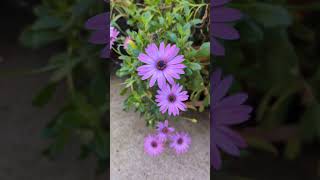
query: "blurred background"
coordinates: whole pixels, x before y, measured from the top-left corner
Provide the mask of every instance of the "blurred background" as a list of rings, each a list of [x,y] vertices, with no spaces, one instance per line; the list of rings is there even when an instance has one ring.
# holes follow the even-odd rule
[[[320,25],[318,20],[320,16],[320,2],[316,0],[242,0],[234,1],[229,5],[240,10],[245,14],[243,19],[235,24],[236,28],[240,31],[241,37],[239,41],[225,42],[227,49],[227,55],[222,58],[216,58],[217,66],[221,66],[224,71],[234,75],[236,84],[232,87],[234,91],[244,91],[249,93],[249,104],[254,107],[253,117],[247,123],[237,127],[249,144],[249,148],[242,152],[242,156],[238,159],[225,158],[224,166],[221,171],[214,174],[216,179],[291,179],[311,179],[320,179],[320,149],[319,145],[320,135],[320,108],[319,104],[320,60]]]
[[[0,168],[0,179],[53,179],[70,180],[107,179],[108,174],[109,148],[108,126],[109,110],[109,75],[109,68],[107,63],[98,57],[100,48],[87,42],[88,33],[82,26],[88,18],[109,9],[100,0],[67,0],[63,1],[49,0],[2,0],[0,8],[0,17],[2,24],[0,31],[0,114],[2,122],[0,128],[1,155]],[[216,65],[222,67],[226,73],[234,74],[236,80],[233,88],[234,92],[241,90],[249,93],[250,103],[255,109],[254,115],[248,123],[237,127],[241,133],[248,140],[249,147],[240,158],[225,157],[223,169],[213,174],[214,179],[282,179],[298,180],[303,179],[320,179],[320,106],[319,102],[320,90],[320,23],[320,3],[316,0],[238,0],[229,5],[240,10],[246,15],[243,19],[235,24],[241,35],[241,40],[224,43],[227,48],[226,58],[217,58]]]
[[[0,167],[0,179],[7,180],[23,179],[70,180],[93,180],[108,179],[108,146],[109,142],[108,135],[108,102],[107,97],[109,81],[107,64],[97,56],[99,49],[89,45],[87,41],[88,32],[83,28],[85,21],[90,17],[104,11],[106,8],[102,1],[84,0],[68,0],[64,1],[48,0],[2,0],[0,7],[0,18],[2,22],[0,40],[0,113],[1,121],[0,130],[2,147],[0,151],[1,156]]]

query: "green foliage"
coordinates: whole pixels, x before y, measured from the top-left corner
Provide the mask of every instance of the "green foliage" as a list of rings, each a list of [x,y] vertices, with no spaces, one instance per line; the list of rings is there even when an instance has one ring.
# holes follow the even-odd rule
[[[320,55],[316,48],[320,46],[316,39],[319,35],[320,29],[317,25],[317,19],[313,15],[319,16],[319,3],[303,3],[305,5],[290,3],[292,1],[272,1],[255,0],[251,1],[233,1],[230,6],[240,9],[246,16],[236,24],[236,28],[240,31],[241,40],[233,42],[224,42],[227,52],[225,57],[216,57],[213,66],[222,66],[224,70],[234,75],[238,81],[235,84],[237,90],[242,90],[249,93],[249,97],[256,110],[255,115],[251,121],[258,134],[245,134],[251,148],[253,148],[277,154],[282,154],[289,159],[297,158],[302,150],[303,144],[310,143],[319,143],[320,138],[319,133],[320,129],[319,88],[319,69],[320,65],[319,61]],[[284,143],[285,145],[283,152],[275,145]]]
[[[208,78],[209,70],[210,45],[209,41],[208,16],[204,15],[208,13],[209,7],[205,2],[199,2],[183,0],[151,1],[145,1],[145,5],[137,4],[133,1],[128,0],[126,5],[114,2],[111,6],[112,14],[112,25],[124,32],[124,36],[130,36],[132,41],[125,52],[121,47],[125,37],[120,38],[118,48],[114,49],[122,62],[121,67],[117,72],[118,77],[127,77],[121,94],[126,94],[127,98],[124,103],[124,110],[134,109],[144,115],[147,125],[152,126],[158,121],[161,121],[169,117],[160,113],[155,101],[156,87],[152,88],[148,88],[148,81],[142,81],[137,72],[137,68],[143,64],[137,58],[140,52],[144,52],[148,44],[153,43],[158,45],[162,42],[173,44],[180,48],[179,54],[184,55],[185,59],[184,63],[187,67],[185,70],[186,74],[177,82],[185,87],[191,97],[188,103],[189,108],[199,111],[203,111],[209,104],[209,82]],[[121,23],[121,20],[126,20],[127,26],[123,24],[119,25],[116,23]],[[126,27],[121,30],[120,27]]]
[[[21,35],[20,40],[26,46],[32,48],[38,48],[50,45],[50,46],[59,45],[59,49],[48,61],[46,66],[33,71],[37,73],[50,72],[52,74],[47,84],[34,96],[33,105],[39,107],[43,107],[47,104],[55,97],[55,93],[57,89],[66,88],[64,96],[65,96],[64,105],[43,131],[43,135],[54,140],[52,144],[43,152],[51,158],[61,151],[72,139],[78,138],[81,145],[82,152],[79,157],[84,158],[91,153],[95,154],[102,169],[105,170],[109,154],[109,137],[107,127],[108,116],[106,114],[109,107],[108,93],[109,85],[109,77],[106,72],[107,64],[98,57],[99,49],[91,45],[87,42],[88,34],[84,27],[85,21],[90,17],[104,11],[104,2],[99,3],[91,0],[67,0],[63,1],[49,0],[43,0],[42,3],[34,8],[34,13],[37,17],[34,23],[28,27]]]

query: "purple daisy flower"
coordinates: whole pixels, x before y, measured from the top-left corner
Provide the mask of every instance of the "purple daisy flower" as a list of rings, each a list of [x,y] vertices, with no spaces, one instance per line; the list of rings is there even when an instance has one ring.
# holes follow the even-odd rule
[[[231,1],[232,0],[211,0],[211,15],[210,26],[211,48],[211,52],[215,55],[221,56],[225,54],[225,50],[223,46],[220,44],[216,38],[220,39],[229,40],[234,40],[239,38],[240,36],[237,30],[230,25],[227,24],[234,21],[235,21],[241,18],[242,16],[240,11],[230,8],[224,7],[225,4]]]
[[[245,122],[250,118],[250,114],[253,109],[249,106],[243,104],[247,99],[247,95],[243,93],[238,93],[230,96],[226,96],[228,89],[231,87],[233,79],[232,76],[228,76],[222,79],[222,70],[218,70],[213,72],[210,79],[211,83],[211,88],[210,92],[211,96],[210,116],[211,126],[211,164],[215,169],[219,169],[222,163],[221,156],[219,150],[221,150],[231,155],[235,156],[239,156],[240,152],[239,148],[245,148],[246,144],[245,140],[228,126],[230,126]]]
[[[182,91],[182,89],[183,87],[178,84],[173,84],[171,89],[169,84],[165,84],[161,89],[157,91],[156,100],[158,106],[160,106],[160,111],[164,114],[167,110],[169,115],[173,114],[174,116],[179,115],[179,111],[186,111],[187,108],[186,105],[182,102],[187,100],[189,96],[187,95],[187,91]]]
[[[110,27],[110,50],[112,48],[113,44],[116,40],[119,34],[119,31],[115,28],[111,26]]]
[[[158,122],[156,128],[157,128],[158,136],[160,140],[165,142],[167,139],[169,134],[175,131],[176,130],[172,127],[169,127],[168,120],[163,121],[165,122]]]
[[[182,154],[187,152],[189,148],[191,143],[191,139],[189,135],[186,133],[183,132],[179,133],[175,133],[175,134],[170,136],[171,141],[170,146],[170,147],[174,149],[177,154]]]
[[[144,143],[144,149],[147,154],[154,157],[154,156],[158,156],[159,155],[164,151],[164,147],[163,143],[157,136],[153,135],[149,135],[145,138]]]
[[[142,76],[142,80],[147,80],[145,79],[151,78],[149,85],[151,87],[153,87],[156,81],[157,81],[160,88],[166,84],[166,79],[170,84],[174,84],[174,79],[180,79],[180,74],[185,74],[183,69],[187,66],[181,63],[185,60],[183,55],[178,55],[180,49],[175,46],[177,45],[170,45],[165,46],[164,42],[162,42],[159,48],[153,43],[148,45],[145,50],[147,54],[141,53],[137,58],[142,62],[147,64],[143,65],[138,68],[138,75]]]

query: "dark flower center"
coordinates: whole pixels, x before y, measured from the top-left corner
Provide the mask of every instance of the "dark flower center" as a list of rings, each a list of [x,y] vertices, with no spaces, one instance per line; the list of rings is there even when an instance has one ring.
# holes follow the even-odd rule
[[[176,101],[176,96],[174,94],[170,94],[168,97],[169,102],[173,102],[172,103]]]
[[[157,66],[156,66],[158,70],[164,70],[166,67],[166,65],[165,61],[161,60],[157,62]]]
[[[163,133],[167,134],[169,131],[167,127],[164,127],[162,130]]]
[[[157,147],[157,142],[153,141],[152,140],[151,145],[154,149],[155,148]]]
[[[183,139],[181,138],[180,137],[177,141],[177,142],[180,146],[183,142]]]

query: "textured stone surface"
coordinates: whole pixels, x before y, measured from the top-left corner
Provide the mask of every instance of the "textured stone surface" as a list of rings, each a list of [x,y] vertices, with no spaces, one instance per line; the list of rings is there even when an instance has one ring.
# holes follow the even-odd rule
[[[189,121],[181,121],[174,124],[175,128],[178,130],[183,130],[189,132],[192,138],[192,145],[190,151],[186,154],[180,156],[176,156],[171,149],[167,149],[160,157],[152,158],[144,154],[143,147],[143,140],[146,135],[153,131],[145,126],[145,121],[139,117],[139,113],[129,112],[124,112],[122,109],[122,104],[124,97],[119,96],[119,91],[122,81],[114,77],[111,80],[111,120],[110,124],[111,130],[111,163],[110,161],[111,167],[110,171],[111,175],[111,180],[143,180],[147,179],[154,180],[208,180],[210,176],[209,162],[210,164],[210,150],[209,145],[210,140],[209,133],[210,135],[209,126],[208,113],[202,113],[201,115],[197,115],[200,120],[197,124],[195,124]]]

